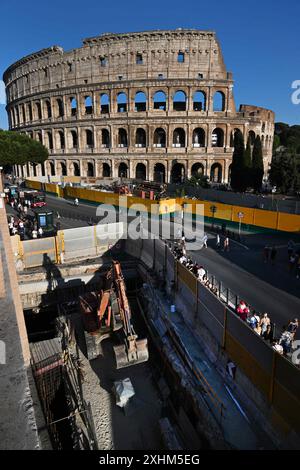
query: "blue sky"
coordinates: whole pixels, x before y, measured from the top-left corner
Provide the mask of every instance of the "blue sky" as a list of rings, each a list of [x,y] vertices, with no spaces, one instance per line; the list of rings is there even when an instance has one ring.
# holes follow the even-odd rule
[[[235,83],[234,89],[236,104],[252,104],[267,107],[274,110],[276,114],[276,120],[294,124],[300,124],[300,105],[292,104],[291,98],[292,92],[291,85],[294,80],[300,80],[300,45],[299,30],[300,4],[299,0],[288,0],[281,2],[266,0],[243,2],[239,0],[216,0],[212,1],[192,0],[152,0],[148,2],[144,0],[115,0],[110,2],[98,0],[81,1],[75,0],[52,0],[45,2],[34,0],[12,0],[1,4],[1,20],[0,36],[1,40],[0,71],[1,79],[4,70],[13,62],[30,53],[55,44],[62,46],[66,50],[79,47],[83,38],[98,35],[104,32],[125,32],[152,29],[194,28],[215,31],[220,41],[227,69],[233,72]],[[7,123],[4,100],[3,84],[0,84],[0,128],[7,128]]]

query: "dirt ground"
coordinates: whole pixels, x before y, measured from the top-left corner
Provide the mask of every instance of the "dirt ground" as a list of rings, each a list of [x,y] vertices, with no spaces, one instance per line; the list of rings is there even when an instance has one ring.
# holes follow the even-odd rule
[[[102,341],[103,356],[89,362],[80,351],[80,357],[83,369],[84,380],[83,385],[83,393],[86,400],[90,402],[99,449],[108,450],[112,449],[119,450],[137,450],[162,449],[158,421],[161,416],[162,404],[152,377],[150,363],[148,362],[131,366],[120,370],[116,370],[111,339]],[[117,406],[115,397],[112,391],[114,381],[126,378],[130,378],[136,394],[131,398],[126,414],[123,409]]]

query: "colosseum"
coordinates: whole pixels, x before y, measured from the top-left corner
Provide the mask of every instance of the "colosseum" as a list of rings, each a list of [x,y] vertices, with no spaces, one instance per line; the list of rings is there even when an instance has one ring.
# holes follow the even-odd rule
[[[15,169],[18,176],[71,175],[86,177],[123,177],[153,180],[161,182],[180,182],[198,172],[207,175],[212,182],[229,182],[233,148],[233,137],[235,132],[242,132],[246,141],[249,135],[252,142],[257,134],[261,136],[263,146],[265,173],[271,160],[274,129],[274,113],[267,109],[250,105],[241,105],[237,112],[233,94],[233,78],[231,72],[227,72],[219,43],[214,32],[180,28],[175,30],[115,34],[107,33],[83,41],[82,47],[65,52],[60,46],[54,46],[26,56],[9,67],[3,77],[6,86],[9,129],[27,134],[43,143],[49,150],[49,159],[42,165],[18,165]]]

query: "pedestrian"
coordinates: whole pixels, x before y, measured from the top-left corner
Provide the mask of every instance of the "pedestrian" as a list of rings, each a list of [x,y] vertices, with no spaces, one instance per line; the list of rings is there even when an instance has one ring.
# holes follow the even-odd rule
[[[216,239],[216,248],[219,249],[220,247],[220,241],[221,243],[220,239],[220,235],[218,234],[217,234]]]
[[[272,329],[271,325],[267,325],[267,328],[263,334],[261,335],[265,341],[269,341],[272,342],[273,338]]]
[[[271,264],[274,265],[275,263],[277,252],[277,250],[275,246],[272,246],[271,252],[270,254]]]
[[[262,335],[266,332],[267,328],[267,326],[271,324],[270,318],[269,318],[267,313],[264,313],[260,320],[259,324],[261,328],[261,335]]]
[[[294,270],[296,263],[296,257],[294,253],[293,252],[290,256],[289,261],[289,270],[291,274]]]
[[[11,236],[13,232],[13,223],[11,222],[10,221],[8,225],[10,234]]]
[[[35,239],[37,238],[37,230],[34,228],[32,231],[32,238]]]
[[[224,240],[224,251],[227,252],[225,251],[229,252],[229,239],[227,236]]]
[[[279,343],[282,347],[283,348],[283,352],[286,356],[287,355],[291,352],[293,336],[289,331],[284,331],[281,336]]]
[[[28,211],[28,209],[26,205],[24,205],[24,214],[26,215]]]
[[[266,244],[263,250],[263,255],[264,261],[266,264],[269,260],[270,254],[270,247],[267,245]]]
[[[291,258],[289,257],[293,254],[295,245],[293,241],[294,240],[289,240],[287,247],[288,257],[289,260]]]
[[[204,233],[203,241],[203,245],[206,249],[207,247],[207,243],[208,237],[206,233]]]
[[[38,235],[41,239],[43,235],[43,231],[42,227],[39,227],[38,231]]]
[[[250,313],[249,309],[246,304],[243,300],[241,300],[238,305],[236,310],[238,315],[239,315],[240,319],[241,319],[244,321],[246,321],[249,313]]]
[[[294,318],[294,320],[289,322],[289,324],[287,328],[287,331],[291,333],[293,335],[293,339],[295,335],[299,326],[298,318]]]
[[[201,282],[203,281],[206,274],[206,272],[203,266],[200,266],[197,273],[198,277],[198,278]]]

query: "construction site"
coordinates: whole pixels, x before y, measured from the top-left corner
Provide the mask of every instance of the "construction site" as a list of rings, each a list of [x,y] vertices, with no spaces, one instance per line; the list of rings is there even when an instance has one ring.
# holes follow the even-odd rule
[[[141,221],[141,216],[136,217],[145,235],[133,240],[128,235],[128,227],[122,221],[93,224],[71,228],[50,230],[45,238],[25,239],[17,235],[9,237],[4,203],[1,208],[1,240],[5,247],[2,258],[2,298],[6,313],[3,318],[0,338],[5,343],[8,367],[1,366],[1,383],[7,400],[2,412],[3,448],[18,448],[68,450],[227,450],[290,449],[297,448],[299,441],[299,370],[262,340],[235,314],[239,298],[228,288],[211,277],[209,284],[200,282],[199,278],[177,260],[174,251],[185,248],[173,218],[171,238],[162,240],[160,233],[149,233]],[[174,202],[166,196],[164,184],[135,185],[134,191],[121,182],[110,193],[101,188],[90,193],[114,203],[119,196],[155,205],[158,221],[163,224],[163,214],[173,210]],[[10,416],[16,413],[16,403],[22,408],[20,429],[12,429]],[[82,191],[87,199],[89,190],[67,187],[69,197]],[[45,195],[31,192],[32,200],[45,205]],[[19,382],[11,395],[12,377]],[[80,211],[88,211],[87,204]]]

